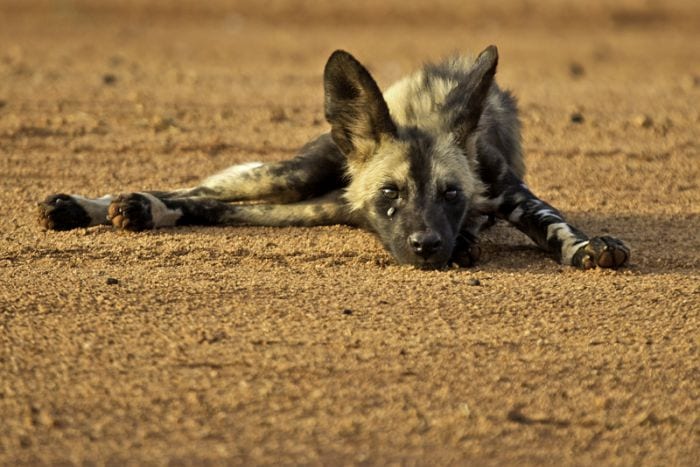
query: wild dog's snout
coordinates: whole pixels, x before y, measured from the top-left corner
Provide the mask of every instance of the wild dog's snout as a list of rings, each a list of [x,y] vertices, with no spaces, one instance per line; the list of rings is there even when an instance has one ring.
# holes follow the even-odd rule
[[[443,243],[442,239],[436,232],[429,230],[425,231],[420,231],[412,233],[408,238],[408,244],[412,251],[417,255],[426,259],[439,250]]]

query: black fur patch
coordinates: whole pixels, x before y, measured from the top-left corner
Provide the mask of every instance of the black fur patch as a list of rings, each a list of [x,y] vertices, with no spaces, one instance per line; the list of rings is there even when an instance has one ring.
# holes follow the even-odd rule
[[[345,176],[345,157],[331,138],[330,134],[325,134],[306,144],[300,151],[300,155],[290,160],[272,164],[268,173],[279,180],[280,189],[296,192],[299,200],[306,199],[338,189],[348,185]]]
[[[368,155],[355,154],[361,140],[380,141],[382,135],[396,135],[396,127],[390,115],[389,110],[378,86],[364,66],[348,53],[343,51],[337,51],[332,54],[327,63],[324,72],[325,106],[325,115],[332,128],[331,133],[333,139],[342,152],[349,157],[360,157]]]
[[[188,199],[169,199],[163,200],[163,202],[170,210],[180,209],[183,215],[177,219],[176,225],[219,225],[225,212],[235,210],[235,206],[215,200],[209,199]]]
[[[498,60],[498,54],[496,48],[492,46],[483,51],[476,60],[466,80],[457,85],[446,98],[443,108],[456,139],[464,146],[467,139],[477,127],[483,111],[488,94],[493,84]]]

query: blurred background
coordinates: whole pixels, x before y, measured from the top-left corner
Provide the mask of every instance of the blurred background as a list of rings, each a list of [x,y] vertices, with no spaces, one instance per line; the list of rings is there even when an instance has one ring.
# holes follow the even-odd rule
[[[426,62],[449,55],[477,53],[490,43],[500,47],[499,82],[519,96],[523,122],[525,147],[533,165],[539,164],[537,155],[620,155],[625,152],[653,158],[675,149],[690,150],[698,121],[698,92],[700,80],[700,3],[692,0],[556,1],[507,0],[498,2],[363,0],[348,2],[299,0],[229,1],[101,0],[2,0],[0,6],[0,127],[7,135],[19,131],[57,132],[82,137],[68,140],[73,157],[105,158],[111,164],[115,152],[143,159],[156,151],[185,152],[202,164],[196,171],[186,168],[192,159],[171,159],[164,169],[174,184],[191,182],[206,172],[249,157],[286,158],[309,138],[326,130],[322,106],[322,67],[333,49],[345,48],[367,65],[382,88]],[[163,178],[148,179],[149,170],[120,178],[127,187],[155,183]],[[91,132],[101,136],[88,142]],[[226,158],[210,157],[225,151]],[[607,181],[619,183],[612,173]],[[50,188],[40,179],[39,188]],[[75,181],[78,187],[91,181]]]

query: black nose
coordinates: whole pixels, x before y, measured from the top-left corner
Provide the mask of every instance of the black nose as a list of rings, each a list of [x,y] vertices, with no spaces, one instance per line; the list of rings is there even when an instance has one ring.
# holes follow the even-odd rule
[[[432,231],[418,231],[420,232],[415,232],[408,237],[408,242],[412,250],[418,255],[424,258],[427,258],[437,251],[442,244],[442,240],[438,234]]]

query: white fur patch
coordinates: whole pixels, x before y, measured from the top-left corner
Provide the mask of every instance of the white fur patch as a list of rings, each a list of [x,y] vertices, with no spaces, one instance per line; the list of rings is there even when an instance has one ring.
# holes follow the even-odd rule
[[[535,214],[536,215],[541,219],[543,220],[547,217],[554,217],[559,219],[560,217],[555,211],[549,208],[543,208],[538,210]],[[555,224],[553,225],[557,225],[559,224]]]
[[[176,225],[177,220],[183,215],[182,209],[169,209],[159,198],[147,193],[138,193],[146,197],[150,201],[152,221],[154,227],[167,227]]]
[[[227,168],[207,178],[202,182],[201,186],[213,188],[215,187],[229,185],[243,174],[248,172],[263,165],[263,162],[249,162],[247,163],[239,164]]]
[[[588,240],[579,240],[569,227],[570,226],[564,222],[550,224],[547,228],[547,241],[554,237],[558,239],[561,243],[561,263],[564,265],[571,265],[572,259],[575,253],[583,246],[588,243]]]
[[[107,216],[109,206],[113,198],[111,195],[106,195],[100,198],[94,199],[86,198],[79,195],[70,195],[75,202],[86,211],[91,220],[90,222],[90,226],[102,225],[108,223]]]
[[[524,212],[522,208],[520,207],[516,207],[511,213],[508,218],[509,221],[514,224],[519,222],[521,217],[522,216]]]

